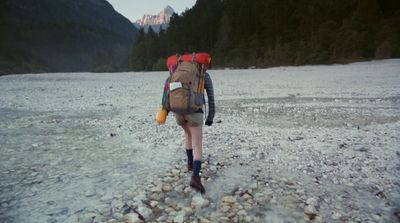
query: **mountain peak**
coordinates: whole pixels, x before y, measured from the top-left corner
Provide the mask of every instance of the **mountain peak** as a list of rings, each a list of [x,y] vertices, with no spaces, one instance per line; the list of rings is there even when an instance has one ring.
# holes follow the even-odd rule
[[[170,6],[168,5],[164,8],[164,12],[171,15],[174,13],[174,9]]]
[[[142,17],[143,18],[138,20],[133,24],[138,28],[144,28],[147,33],[149,27],[151,26],[152,27],[154,31],[158,32],[161,26],[164,30],[168,27],[170,20],[171,17],[174,12],[173,8],[171,6],[167,5],[165,8],[156,15],[149,15],[147,14]]]
[[[171,6],[167,5],[163,10],[158,13],[160,14],[154,15],[147,15],[149,14],[144,15],[142,19],[137,20],[135,23],[136,24],[140,26],[153,25],[158,25],[169,24],[170,18],[174,12],[173,8]]]

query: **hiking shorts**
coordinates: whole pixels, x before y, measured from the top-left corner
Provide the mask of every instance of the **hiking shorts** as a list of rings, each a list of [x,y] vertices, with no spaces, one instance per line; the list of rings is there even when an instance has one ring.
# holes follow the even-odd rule
[[[194,113],[186,115],[175,114],[175,119],[176,117],[177,124],[181,126],[187,123],[190,126],[196,127],[198,126],[202,126],[203,124],[203,113]]]

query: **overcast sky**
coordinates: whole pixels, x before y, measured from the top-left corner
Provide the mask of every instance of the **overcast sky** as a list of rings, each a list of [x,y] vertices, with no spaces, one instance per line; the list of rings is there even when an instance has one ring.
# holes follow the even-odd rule
[[[168,5],[172,7],[176,13],[180,14],[182,12],[187,8],[191,8],[195,4],[196,0],[106,0],[113,5],[114,9],[127,18],[133,22],[137,20],[142,18],[144,14],[158,14],[162,10]]]

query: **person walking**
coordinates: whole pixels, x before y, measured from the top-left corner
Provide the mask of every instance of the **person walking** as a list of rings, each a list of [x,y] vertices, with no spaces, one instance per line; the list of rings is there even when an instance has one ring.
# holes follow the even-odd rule
[[[173,64],[168,66],[170,72],[170,76],[167,80],[163,96],[163,103],[167,104],[168,110],[173,111],[177,124],[183,128],[185,140],[185,146],[187,157],[187,168],[189,172],[193,171],[190,181],[190,186],[201,193],[205,193],[205,189],[201,181],[200,174],[202,162],[202,156],[203,152],[202,148],[203,142],[203,123],[208,126],[212,126],[215,113],[215,105],[213,83],[211,78],[206,70],[208,67],[210,62],[210,58],[208,54],[203,54],[208,56],[207,64],[197,64],[198,71],[194,71],[193,65],[197,55],[193,54],[192,56],[192,63],[188,62],[181,62],[180,56],[178,59],[178,65]],[[184,89],[191,89],[195,88],[200,89],[192,95],[195,95],[187,100],[189,104],[181,105],[183,102],[174,102],[175,98],[179,98],[179,100],[187,94],[187,90]],[[208,114],[206,114],[205,124],[203,119],[204,113],[204,105],[206,104],[204,88],[207,94],[208,108]],[[186,111],[186,107],[190,107],[194,103],[193,108],[188,112]],[[198,72],[192,76],[188,75],[189,71],[194,72]],[[185,108],[185,112],[175,107],[181,107]],[[181,77],[186,75],[190,78]],[[185,87],[192,84],[194,86]],[[196,80],[199,75],[200,79]],[[183,93],[179,92],[181,89]],[[202,53],[199,57],[203,56]]]
[[[202,109],[194,113],[186,115],[175,114],[176,122],[181,126],[184,131],[185,137],[185,145],[187,156],[187,163],[188,171],[193,171],[192,178],[191,176],[190,186],[203,193],[206,192],[201,182],[200,173],[202,162],[202,156],[203,152],[202,148],[203,140],[203,111]],[[208,110],[208,114],[204,125],[211,126],[213,123],[213,119],[215,114],[215,110],[214,93],[212,80],[209,74],[206,71],[205,76],[205,89],[207,93],[208,103],[209,107]]]

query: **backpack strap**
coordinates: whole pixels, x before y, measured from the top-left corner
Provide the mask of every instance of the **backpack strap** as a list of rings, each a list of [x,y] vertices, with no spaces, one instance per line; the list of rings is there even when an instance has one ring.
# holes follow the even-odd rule
[[[195,63],[195,57],[196,53],[194,51],[192,54],[192,63]]]
[[[176,55],[178,58],[178,62],[177,60],[178,64],[181,64],[183,62],[180,54],[177,53]]]

